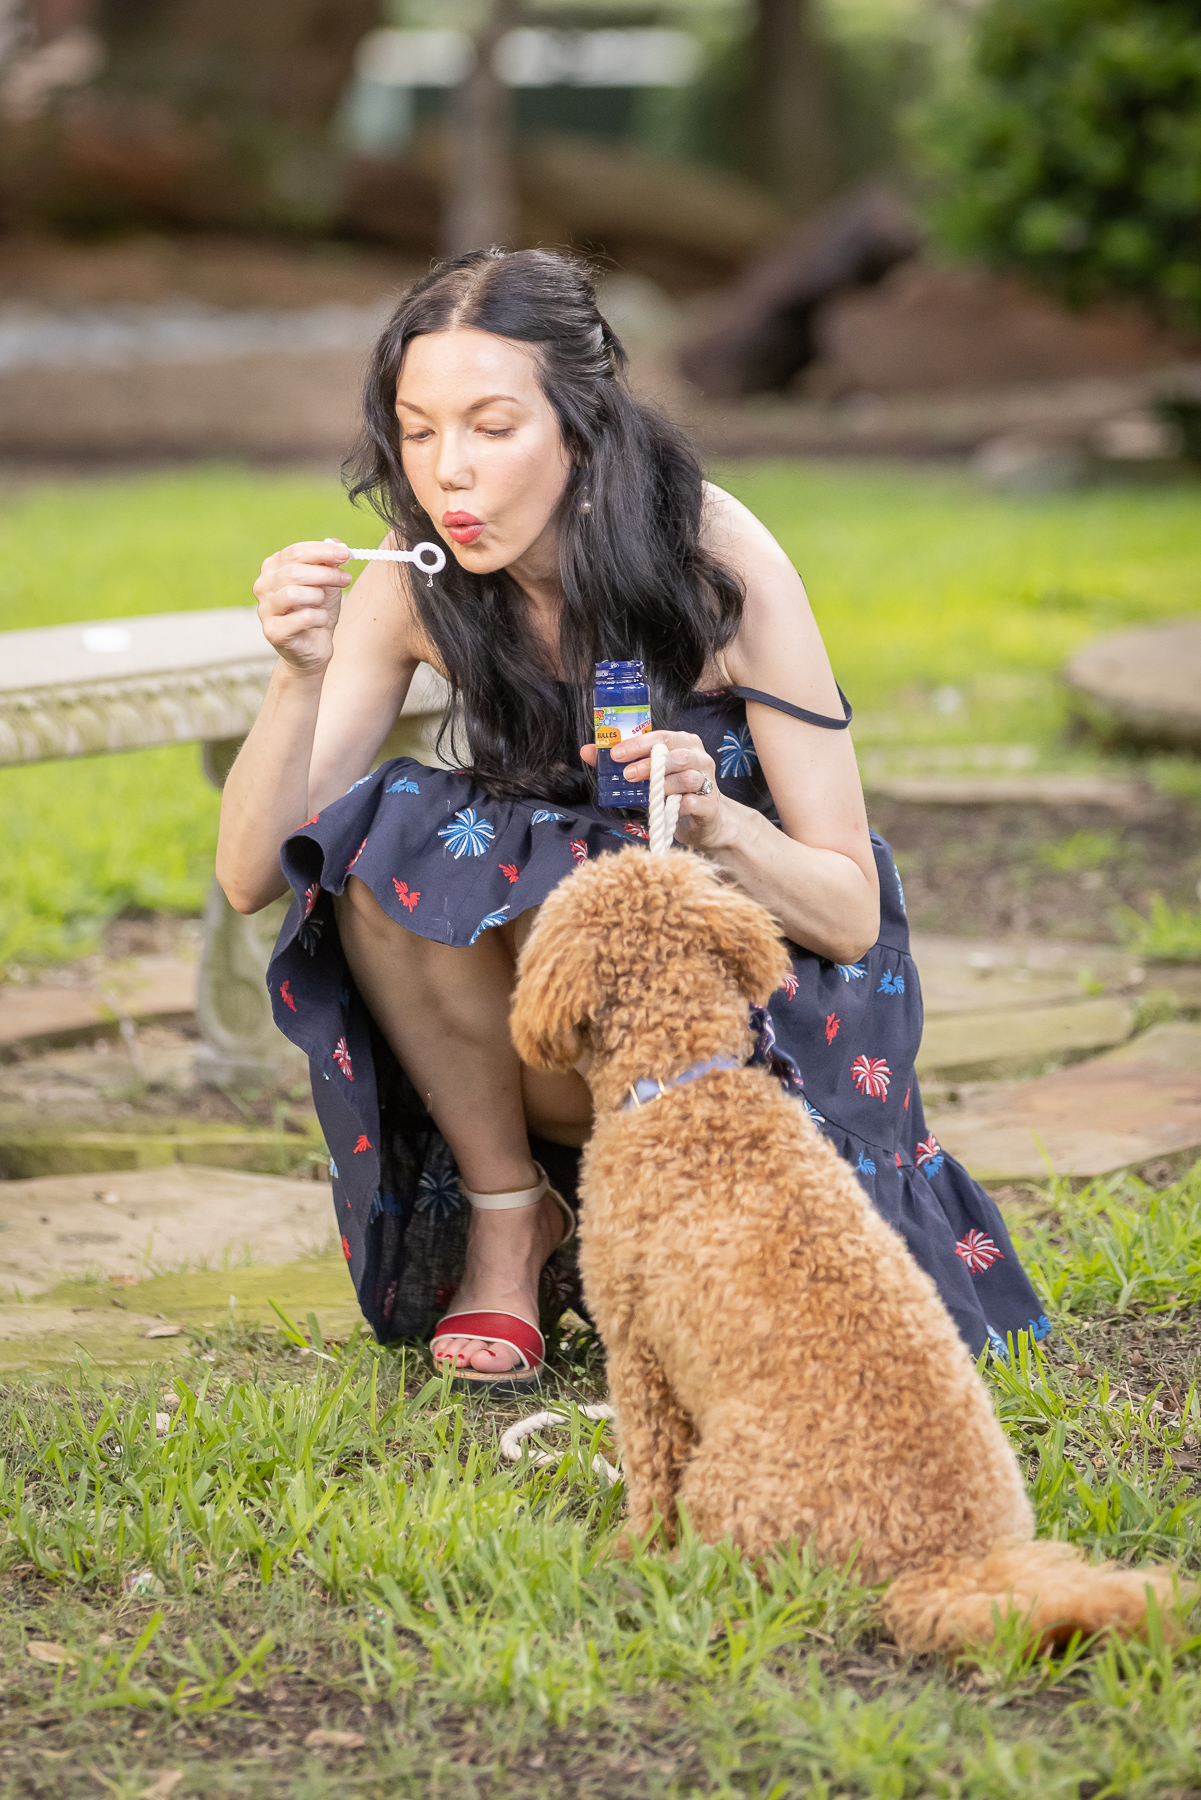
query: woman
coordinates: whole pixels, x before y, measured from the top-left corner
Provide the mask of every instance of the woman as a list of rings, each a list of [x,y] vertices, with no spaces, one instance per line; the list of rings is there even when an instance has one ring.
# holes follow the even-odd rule
[[[648,779],[651,742],[668,746],[668,791],[681,795],[680,841],[711,858],[782,921],[795,967],[769,1010],[779,1044],[801,1068],[804,1102],[933,1278],[971,1348],[1046,1324],[994,1205],[926,1131],[913,1070],[922,1021],[899,881],[887,845],[869,833],[845,712],[800,579],[764,527],[733,498],[703,483],[694,455],[672,424],[634,401],[624,381],[625,358],[578,266],[549,252],[473,253],[437,268],[404,298],[373,354],[355,486],[387,520],[393,547],[441,537],[452,558],[429,582],[408,565],[371,564],[349,592],[343,543],[302,543],[267,558],[255,588],[265,635],[280,655],[263,708],[225,787],[217,873],[234,907],[254,912],[292,885],[296,898],[268,975],[279,1025],[310,1054],[315,1099],[330,1148],[338,1228],[364,1312],[381,1339],[426,1332],[453,1291],[453,1310],[434,1348],[468,1382],[511,1389],[535,1381],[543,1350],[538,1307],[553,1317],[575,1293],[562,1245],[591,1106],[582,1078],[540,1074],[518,1064],[506,1024],[516,957],[544,896],[579,861],[645,832],[636,818],[596,806],[590,691],[596,661],[640,656],[647,666],[656,731],[615,751],[631,783]],[[447,676],[461,721],[460,768],[429,768],[401,757],[368,774],[422,660]]]

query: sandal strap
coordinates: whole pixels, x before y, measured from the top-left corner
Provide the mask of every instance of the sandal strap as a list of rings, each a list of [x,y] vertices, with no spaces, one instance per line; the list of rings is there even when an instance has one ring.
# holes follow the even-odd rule
[[[513,1350],[521,1359],[519,1372],[540,1370],[545,1359],[545,1340],[540,1330],[519,1315],[501,1311],[450,1313],[439,1320],[431,1341],[431,1348],[435,1350],[440,1338],[461,1337],[482,1340],[490,1344],[500,1344]]]
[[[468,1189],[460,1181],[460,1190],[472,1208],[482,1210],[513,1210],[527,1208],[538,1204],[548,1192],[559,1208],[563,1219],[564,1229],[559,1245],[567,1243],[575,1234],[576,1225],[575,1216],[566,1200],[551,1186],[549,1178],[541,1165],[534,1163],[540,1179],[532,1188],[492,1194],[481,1194]]]
[[[481,1210],[510,1210],[527,1208],[538,1204],[550,1186],[549,1179],[541,1165],[534,1163],[540,1179],[530,1188],[497,1193],[483,1194],[468,1189],[460,1182],[461,1193],[472,1207]]]

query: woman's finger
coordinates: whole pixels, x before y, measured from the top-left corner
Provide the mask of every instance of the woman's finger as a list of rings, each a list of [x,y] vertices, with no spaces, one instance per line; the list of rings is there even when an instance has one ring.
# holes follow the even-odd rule
[[[265,560],[264,566],[298,562],[326,564],[336,566],[348,561],[349,547],[340,540],[312,540],[301,542],[285,547]]]
[[[681,749],[669,750],[665,769],[666,791],[683,793],[702,786],[706,778],[715,780],[715,764],[699,739],[694,739]],[[650,757],[646,754],[640,761],[625,763],[625,778],[630,781],[650,780]],[[701,778],[695,782],[683,778],[695,773]]]
[[[292,558],[287,552],[266,560],[252,590],[261,604],[292,587],[309,587],[333,594],[339,593],[352,584],[354,577],[348,572],[331,563]]]
[[[298,636],[313,630],[328,631],[332,623],[329,614],[322,609],[301,610],[264,622],[264,634],[272,645],[276,647],[290,643]]]
[[[686,768],[678,772],[668,774],[665,780],[665,792],[683,795],[702,794],[708,782],[710,794],[715,791],[716,785],[712,775],[700,768]]]
[[[706,795],[696,791],[681,794],[680,809],[680,816],[694,818],[698,820],[716,817],[719,809],[721,798],[715,787],[712,793]]]
[[[352,584],[354,578],[349,571],[312,563],[297,562],[284,564],[277,570],[270,585],[277,590],[293,585],[306,585],[341,590]]]
[[[655,744],[663,743],[669,752],[690,749],[704,750],[702,741],[695,733],[660,730],[640,734],[623,740],[613,747],[612,754],[617,761],[624,761],[633,756],[646,756]]]
[[[310,585],[291,584],[277,591],[275,611],[287,611],[295,608],[327,604],[335,598],[340,596],[340,590]]]

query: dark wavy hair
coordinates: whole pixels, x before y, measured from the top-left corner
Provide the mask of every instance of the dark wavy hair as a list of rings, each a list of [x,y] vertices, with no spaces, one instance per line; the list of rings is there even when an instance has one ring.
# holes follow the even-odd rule
[[[732,639],[742,615],[742,586],[701,544],[702,472],[685,436],[663,414],[634,400],[625,377],[627,354],[599,311],[587,270],[564,255],[538,250],[487,250],[446,261],[414,285],[398,306],[374,350],[365,386],[363,438],[345,468],[351,500],[365,496],[405,545],[438,536],[433,521],[417,501],[403,470],[395,405],[397,384],[407,345],[420,334],[471,327],[535,347],[541,389],[554,410],[572,466],[558,518],[561,585],[560,680],[528,625],[521,589],[506,571],[478,576],[451,559],[431,587],[418,575],[412,584],[418,614],[443,663],[467,741],[454,755],[490,793],[500,798],[538,795],[566,802],[584,801],[595,792],[595,778],[580,762],[577,746],[592,739],[592,667],[599,660],[641,657],[647,668],[654,724],[669,727],[711,657]]]

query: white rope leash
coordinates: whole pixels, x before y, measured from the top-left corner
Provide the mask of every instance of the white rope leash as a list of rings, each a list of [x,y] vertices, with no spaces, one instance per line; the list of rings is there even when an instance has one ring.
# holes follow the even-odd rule
[[[519,1462],[523,1454],[523,1440],[548,1427],[570,1424],[573,1412],[555,1409],[532,1414],[511,1426],[501,1435],[500,1446],[502,1455],[511,1462]],[[616,1417],[614,1408],[607,1404],[580,1406],[574,1410],[590,1421],[610,1420]],[[592,1460],[592,1472],[604,1475],[610,1486],[620,1479],[620,1471],[598,1453]],[[555,1466],[561,1459],[546,1450],[530,1453],[530,1461],[533,1466]]]
[[[648,813],[649,847],[652,854],[666,854],[673,846],[680,807],[680,796],[675,794],[668,796],[664,793],[667,755],[666,746],[660,742],[652,747]]]

